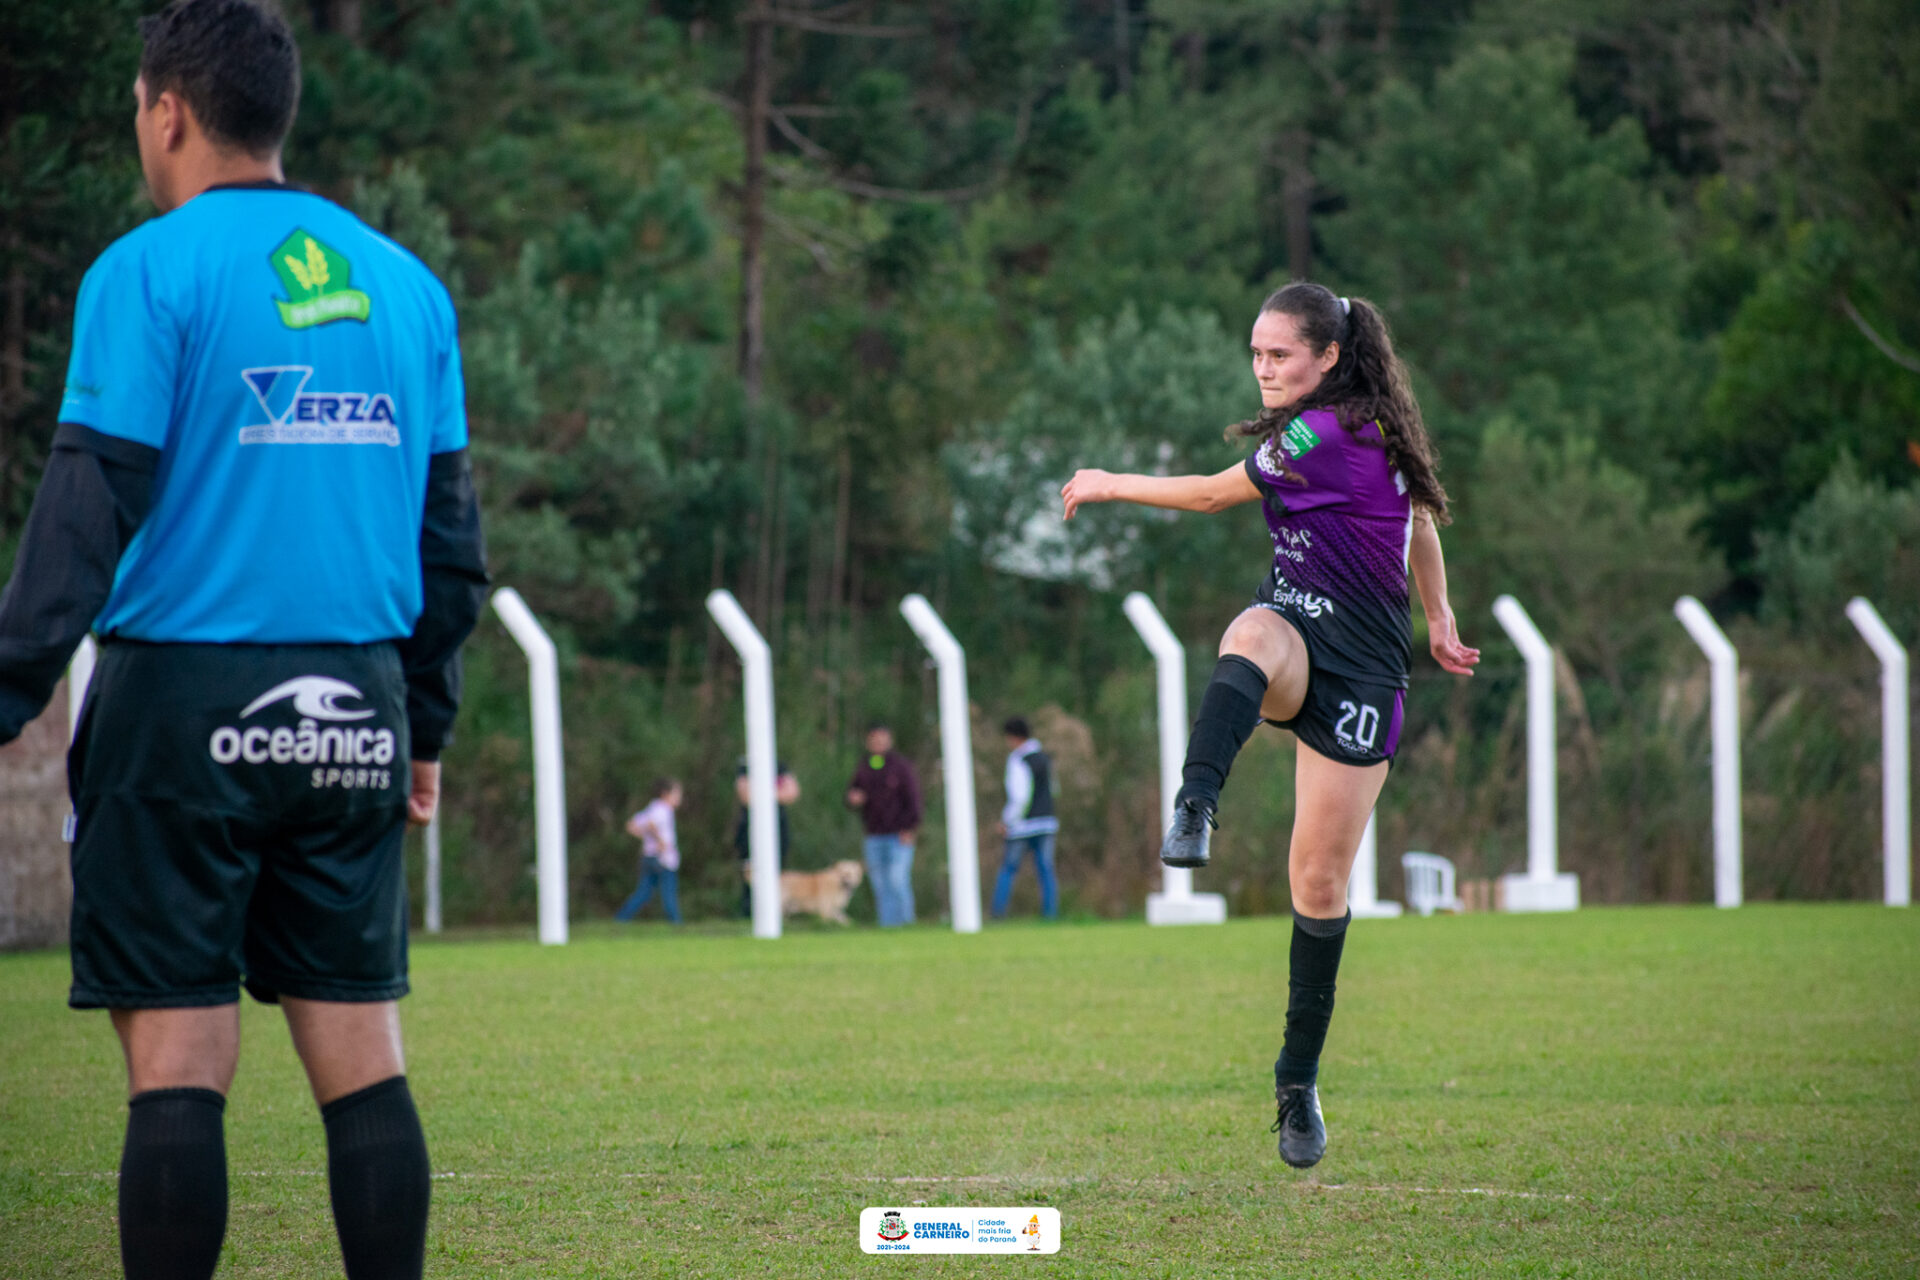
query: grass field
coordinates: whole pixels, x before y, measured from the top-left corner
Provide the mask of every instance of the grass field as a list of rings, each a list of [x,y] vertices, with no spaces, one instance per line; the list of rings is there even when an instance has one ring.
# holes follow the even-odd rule
[[[999,926],[967,939],[930,926],[903,932],[796,930],[776,945],[733,933],[583,926],[564,950],[497,935],[418,944],[405,1014],[413,1085],[427,1124],[435,1181],[430,1276],[843,1276],[887,1271],[1000,1275],[1025,1267],[1070,1276],[1914,1276],[1920,1273],[1920,915],[1861,905],[1587,911],[1564,917],[1484,916],[1359,923],[1351,937],[1322,1086],[1333,1144],[1311,1174],[1283,1167],[1266,1132],[1284,981],[1286,921],[1258,918],[1215,929],[1152,930],[1134,923]],[[0,1276],[116,1275],[113,1176],[123,1124],[119,1059],[105,1017],[64,1011],[65,955],[0,956]],[[322,1133],[276,1013],[248,1004],[242,1065],[227,1117],[233,1205],[222,1276],[298,1277],[340,1274],[326,1203]],[[863,1205],[1054,1205],[1063,1212],[1065,1248],[1053,1258],[868,1258],[854,1230]]]

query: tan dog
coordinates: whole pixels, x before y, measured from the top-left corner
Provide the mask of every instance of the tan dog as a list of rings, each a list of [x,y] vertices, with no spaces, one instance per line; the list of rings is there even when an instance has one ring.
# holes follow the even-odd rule
[[[852,923],[844,910],[865,876],[863,865],[858,861],[842,860],[823,870],[815,872],[783,871],[780,876],[783,911],[786,916],[812,912],[824,920],[844,924]],[[748,883],[752,880],[751,867],[750,862],[744,866]]]

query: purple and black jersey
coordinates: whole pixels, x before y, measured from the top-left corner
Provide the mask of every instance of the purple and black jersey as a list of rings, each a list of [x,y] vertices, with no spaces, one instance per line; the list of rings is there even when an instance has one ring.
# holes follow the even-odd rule
[[[1378,425],[1372,422],[1352,433],[1342,428],[1333,412],[1311,409],[1264,443],[1245,463],[1247,474],[1260,492],[1274,548],[1273,570],[1255,603],[1286,616],[1308,641],[1313,668],[1404,689],[1410,669],[1411,639],[1408,560],[1412,528],[1412,507],[1404,477],[1389,465]]]

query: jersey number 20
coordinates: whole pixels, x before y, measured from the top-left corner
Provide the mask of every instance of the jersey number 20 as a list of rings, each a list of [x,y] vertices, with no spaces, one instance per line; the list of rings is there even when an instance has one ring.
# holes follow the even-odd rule
[[[1379,722],[1379,714],[1376,708],[1370,705],[1357,705],[1351,701],[1343,700],[1340,705],[1343,713],[1336,726],[1336,735],[1343,740],[1353,741],[1364,750],[1371,750],[1377,737]],[[1357,723],[1350,734],[1349,725],[1357,719]]]

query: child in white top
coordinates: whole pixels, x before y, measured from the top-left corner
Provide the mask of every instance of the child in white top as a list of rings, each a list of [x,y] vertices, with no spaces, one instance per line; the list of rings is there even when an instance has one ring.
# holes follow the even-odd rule
[[[642,841],[641,879],[638,887],[616,914],[616,920],[633,921],[658,887],[666,917],[674,923],[681,923],[677,900],[677,877],[680,861],[674,813],[683,801],[683,788],[677,779],[663,778],[654,783],[651,802],[627,820],[626,831]]]

